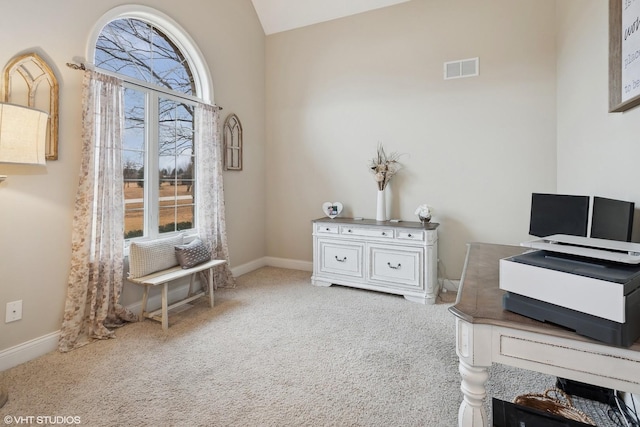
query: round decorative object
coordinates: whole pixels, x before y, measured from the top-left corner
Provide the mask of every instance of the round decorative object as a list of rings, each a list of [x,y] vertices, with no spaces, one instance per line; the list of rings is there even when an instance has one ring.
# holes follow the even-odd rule
[[[332,219],[336,217],[340,214],[343,209],[343,207],[342,203],[338,202],[326,202],[322,204],[322,209],[325,215],[326,215]]]
[[[414,213],[418,216],[419,219],[422,224],[425,224],[430,222],[432,215],[432,208],[430,207],[426,204],[421,204],[423,205],[418,206]]]
[[[430,214],[426,216],[418,215],[420,222],[424,224],[429,223],[431,219],[431,215]]]

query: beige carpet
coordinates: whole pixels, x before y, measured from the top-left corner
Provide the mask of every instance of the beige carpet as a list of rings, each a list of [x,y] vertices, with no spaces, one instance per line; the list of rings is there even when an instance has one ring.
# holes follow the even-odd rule
[[[10,397],[0,416],[78,416],[82,425],[100,426],[455,426],[461,397],[457,358],[455,354],[453,317],[447,310],[455,295],[447,294],[436,305],[425,306],[407,301],[402,297],[336,286],[325,288],[311,286],[309,272],[271,268],[264,268],[238,278],[237,289],[217,289],[215,309],[210,309],[202,299],[193,308],[170,317],[170,330],[165,334],[158,323],[148,320],[119,329],[116,339],[98,342],[66,354],[54,352],[3,373]],[[495,365],[488,385],[489,393],[510,400],[517,394],[542,391],[554,383],[552,377]]]

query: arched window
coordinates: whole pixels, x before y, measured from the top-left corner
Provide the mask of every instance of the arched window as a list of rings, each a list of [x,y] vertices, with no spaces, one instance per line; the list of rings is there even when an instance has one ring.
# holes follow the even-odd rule
[[[209,102],[212,98],[209,74],[200,52],[185,32],[169,18],[154,10],[138,6],[126,6],[115,9],[106,15],[98,25],[91,45],[93,62],[97,70],[115,74],[125,82],[124,110],[125,114],[125,127],[122,153],[125,201],[125,238],[154,237],[169,233],[195,229],[196,213],[194,190],[196,184],[194,138],[195,133],[194,110],[198,102]]]

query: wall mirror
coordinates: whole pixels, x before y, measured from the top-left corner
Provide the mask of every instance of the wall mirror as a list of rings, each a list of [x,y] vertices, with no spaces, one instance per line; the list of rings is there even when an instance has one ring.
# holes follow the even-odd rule
[[[49,113],[48,132],[45,153],[47,160],[58,160],[58,82],[51,68],[37,53],[28,53],[14,58],[5,66],[3,74],[2,101],[29,107]]]
[[[235,114],[230,114],[225,120],[223,128],[224,158],[224,170],[242,170],[242,159],[243,155],[242,150],[243,143],[242,128],[241,122]]]

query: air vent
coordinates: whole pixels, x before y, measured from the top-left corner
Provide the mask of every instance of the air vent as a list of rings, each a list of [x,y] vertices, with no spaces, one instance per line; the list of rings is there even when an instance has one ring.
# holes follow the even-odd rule
[[[479,75],[479,58],[469,58],[471,59],[466,59],[448,62],[444,62],[444,79],[451,79],[468,77],[477,76]]]

